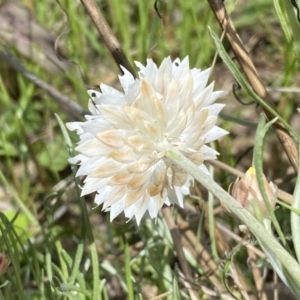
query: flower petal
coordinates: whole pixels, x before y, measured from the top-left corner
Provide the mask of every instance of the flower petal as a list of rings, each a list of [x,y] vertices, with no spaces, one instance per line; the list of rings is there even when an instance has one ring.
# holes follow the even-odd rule
[[[166,57],[158,68],[151,58],[147,60],[146,66],[136,62],[139,69],[138,78],[134,78],[122,65],[123,75],[119,77],[123,92],[104,84],[100,85],[101,92],[94,90],[87,91],[90,97],[88,105],[91,115],[85,115],[86,121],[66,124],[70,130],[76,130],[80,140],[76,149],[80,154],[68,160],[72,163],[80,165],[76,176],[87,175],[82,191],[82,196],[96,191],[95,201],[97,205],[103,204],[103,211],[110,211],[111,221],[123,211],[127,219],[135,218],[138,225],[146,212],[152,218],[156,218],[162,205],[175,203],[182,207],[184,195],[189,194],[189,189],[193,182],[193,178],[185,171],[176,165],[165,155],[165,151],[160,151],[162,143],[168,143],[179,151],[200,168],[209,174],[203,162],[208,159],[215,159],[218,153],[206,144],[223,136],[228,133],[216,125],[218,115],[225,104],[213,104],[222,92],[213,92],[214,82],[207,86],[210,70],[190,69],[188,56],[181,60],[177,58],[172,62],[171,57]]]
[[[96,136],[101,142],[111,147],[116,148],[120,148],[123,146],[124,146],[123,138],[127,135],[128,135],[128,131],[126,130],[117,129],[115,130],[109,130],[102,132],[98,133]]]
[[[106,159],[108,160],[103,161],[99,167],[91,173],[90,177],[102,178],[111,176],[122,170],[124,167],[124,165],[111,159]]]

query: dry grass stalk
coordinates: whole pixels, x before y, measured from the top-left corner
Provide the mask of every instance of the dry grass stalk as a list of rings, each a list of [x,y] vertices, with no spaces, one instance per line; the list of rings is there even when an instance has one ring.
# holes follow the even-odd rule
[[[226,36],[231,46],[232,50],[246,77],[249,83],[256,94],[265,101],[268,105],[274,109],[274,104],[269,98],[266,88],[262,82],[251,59],[240,38],[239,37],[231,20],[227,13],[226,9],[224,5],[224,1],[220,0],[208,0],[210,6],[217,20],[221,27],[225,32],[225,36]],[[288,157],[289,160],[295,171],[298,172],[298,150],[293,140],[288,132],[281,123],[277,121],[273,124],[273,128]],[[270,112],[263,108],[266,116],[269,120],[275,118],[270,113]]]

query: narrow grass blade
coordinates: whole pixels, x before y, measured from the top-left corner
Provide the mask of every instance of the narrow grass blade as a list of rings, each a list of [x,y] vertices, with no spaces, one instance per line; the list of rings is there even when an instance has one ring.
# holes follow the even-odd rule
[[[130,256],[130,254],[127,240],[126,239],[124,232],[122,235],[123,247],[124,247],[125,263],[125,271],[127,287],[128,297],[129,300],[134,300],[134,294],[132,280],[131,275]]]
[[[264,186],[263,173],[264,175],[263,168],[263,143],[264,137],[267,132],[273,123],[276,122],[276,118],[265,124],[265,118],[262,114],[257,128],[255,140],[253,158],[253,162],[255,169],[259,188],[269,214],[277,232],[281,240],[285,247],[287,246],[286,240],[275,215],[274,210],[271,205],[269,201],[267,193]]]

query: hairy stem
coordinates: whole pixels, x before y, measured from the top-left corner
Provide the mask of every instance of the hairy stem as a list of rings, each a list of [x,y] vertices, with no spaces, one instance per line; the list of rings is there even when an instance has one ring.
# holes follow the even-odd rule
[[[255,236],[266,251],[266,253],[271,260],[280,263],[279,268],[284,268],[284,272],[278,275],[289,273],[289,277],[295,280],[299,279],[300,267],[296,260],[292,257],[270,233],[268,233],[264,226],[249,212],[245,209],[233,198],[224,190],[208,175],[202,171],[177,150],[164,140],[159,146],[159,151],[164,152],[166,156],[179,166],[190,174],[200,183],[216,197],[221,201],[228,210],[242,221]],[[286,282],[285,278],[281,278]]]

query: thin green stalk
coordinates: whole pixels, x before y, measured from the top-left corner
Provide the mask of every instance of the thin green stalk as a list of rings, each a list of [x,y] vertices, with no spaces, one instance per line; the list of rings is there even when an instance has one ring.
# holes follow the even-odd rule
[[[276,198],[276,203],[282,206],[283,207],[287,208],[288,210],[292,211],[297,214],[300,215],[300,209],[296,209],[288,204],[284,202],[277,199]]]
[[[51,282],[53,278],[53,275],[51,262],[52,260],[50,252],[48,248],[46,248],[45,261],[45,267],[48,280]]]
[[[71,285],[75,283],[75,281],[80,272],[80,270],[79,270],[83,254],[84,250],[84,244],[82,241],[78,244],[75,257],[73,263],[72,270],[68,283],[69,284]]]
[[[68,292],[72,292],[72,291],[80,293],[88,297],[89,299],[91,296],[91,291],[90,291],[86,289],[81,288],[83,287],[78,287],[75,285],[71,285],[62,283],[60,286],[60,289],[63,290],[64,293]],[[72,295],[71,293],[68,294]]]
[[[114,32],[117,32],[124,51],[126,55],[126,57],[130,59],[132,56],[130,52],[130,44],[132,37],[132,36],[129,29],[130,25],[129,18],[130,20],[130,14],[129,7],[123,6],[125,5],[120,5],[120,1],[118,0],[112,0],[110,1],[111,7],[111,16],[113,20],[112,25]],[[129,62],[132,64],[132,61]]]
[[[72,258],[69,254],[64,248],[61,252],[62,257],[66,263],[69,270],[70,269],[71,269],[73,264],[73,260]]]
[[[36,218],[35,217],[26,206],[22,200],[23,199],[20,199],[15,190],[9,183],[3,173],[1,169],[0,170],[0,179],[5,187],[7,188],[15,200],[15,201],[17,205],[20,209],[26,216],[30,221],[32,226],[37,228],[38,231],[42,230]]]
[[[55,278],[56,281],[58,281],[58,278],[64,278],[64,275],[60,267],[55,264],[51,262],[52,273],[56,275],[52,277],[52,284]],[[60,285],[60,280],[59,283]]]
[[[138,48],[140,52],[140,57],[144,60],[147,51],[148,43],[149,28],[147,12],[149,11],[148,6],[149,5],[147,1],[139,0],[137,1],[139,20],[139,25],[137,29],[139,31],[137,34],[137,42]],[[147,37],[146,39],[144,38]]]
[[[11,105],[10,95],[9,94],[6,87],[5,86],[4,82],[3,81],[3,77],[0,76],[0,85],[1,99],[1,103],[3,111],[6,107],[10,107]]]
[[[122,240],[124,249],[125,263],[125,272],[127,287],[128,295],[128,299],[130,300],[134,300],[134,293],[131,275],[130,256],[128,244],[124,233],[122,233]]]
[[[15,282],[14,286],[16,290],[18,296],[20,300],[26,300],[26,297],[24,292],[23,285],[21,278],[20,258],[19,255],[18,251],[19,251],[15,234],[16,233],[11,230],[6,230],[12,225],[3,213],[0,213],[0,230],[2,241],[4,241],[3,246],[5,245],[6,247],[6,251],[8,252],[8,256],[11,260],[11,264],[14,270],[12,279],[10,281]]]
[[[56,226],[50,226],[50,234],[51,242],[53,242],[56,248],[56,250],[60,264],[61,272],[62,270],[63,277],[61,277],[61,279],[65,284],[67,281],[69,276],[68,273],[68,267],[62,253],[64,251],[62,246],[59,240],[57,240],[58,232]],[[44,203],[45,207],[45,212],[48,223],[48,224],[52,224],[51,225],[55,223],[53,218],[52,211],[49,205],[47,205],[49,200],[51,199],[51,195],[48,199],[46,199]],[[49,264],[51,261],[51,254],[47,250],[46,257],[48,259],[48,263],[47,265],[49,268]],[[51,269],[47,269],[48,271]]]
[[[48,300],[55,300],[55,296],[53,294],[51,285],[50,281],[46,281],[45,284],[45,294]]]
[[[226,259],[225,266],[224,264],[221,280],[222,278],[222,283],[223,283],[226,289],[234,299],[239,300],[241,300],[235,296],[232,292],[230,286],[228,282],[228,275],[230,271],[230,265],[231,267],[234,259],[234,256],[239,252],[242,246],[240,245],[239,245],[235,247],[234,248],[230,253]]]
[[[251,121],[244,119],[239,118],[231,115],[223,114],[225,113],[220,113],[219,115],[220,119],[231,122],[232,123],[238,125],[236,124],[250,128],[256,129],[257,125],[257,124]]]
[[[261,115],[257,129],[256,134],[255,140],[255,144],[253,156],[253,163],[255,168],[258,185],[265,204],[267,208],[269,214],[277,232],[282,242],[286,248],[287,244],[285,238],[274,212],[274,210],[270,202],[264,185],[263,170],[263,164],[262,160],[263,156],[263,143],[264,137],[267,132],[272,124],[276,122],[276,118],[265,124],[265,116]]]
[[[63,250],[64,251],[62,246],[60,242],[61,241],[56,241],[55,244],[56,250],[60,264],[60,267],[62,271],[63,277],[61,279],[65,284],[67,281],[69,276],[68,273],[68,268],[66,263],[62,255]]]
[[[98,256],[97,247],[94,241],[90,244],[90,247],[91,257],[93,272],[93,294],[92,300],[96,300],[101,299],[100,288],[100,282],[99,265],[99,261]]]
[[[292,31],[293,39],[295,47],[295,55],[297,58],[299,63],[300,59],[300,29],[299,20],[298,20],[294,9],[295,9],[293,5],[292,6],[292,1],[283,0],[282,2],[285,7],[286,15],[287,13],[287,18],[289,22],[289,27],[290,27]],[[298,5],[299,5],[299,3],[295,3]]]
[[[288,22],[288,20],[283,10],[280,2],[282,2],[279,0],[273,0],[275,9],[279,20],[284,33],[286,38],[289,44],[290,43],[292,42],[292,37],[290,29]]]
[[[83,197],[80,197],[80,192],[79,188],[80,184],[78,179],[75,175],[76,171],[76,167],[73,165],[71,166],[74,176],[75,184],[76,186],[79,200],[79,204],[81,209],[82,215],[82,220],[81,237],[83,241],[86,236],[90,244],[91,260],[92,261],[93,287],[92,300],[96,300],[101,299],[100,287],[100,283],[99,262],[97,248],[95,243],[93,234],[86,205]],[[56,114],[57,119],[63,134],[71,158],[74,155],[73,150],[72,143],[69,136],[64,124],[58,115]]]

